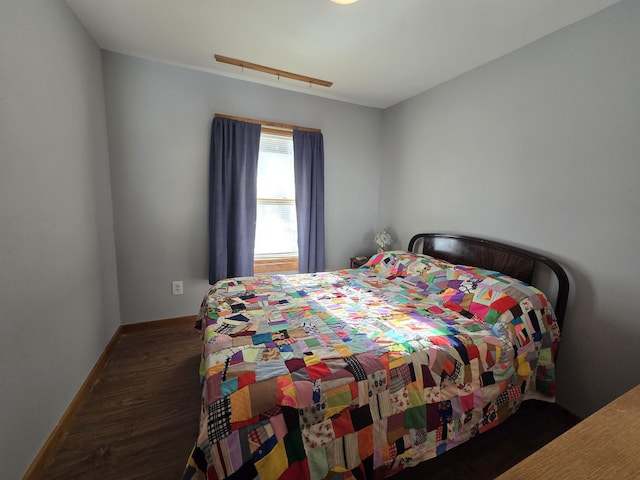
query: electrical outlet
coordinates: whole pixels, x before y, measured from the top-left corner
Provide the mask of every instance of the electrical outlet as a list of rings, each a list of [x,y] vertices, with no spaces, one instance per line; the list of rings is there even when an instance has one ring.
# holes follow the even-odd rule
[[[183,281],[172,281],[172,295],[182,295],[183,293]]]

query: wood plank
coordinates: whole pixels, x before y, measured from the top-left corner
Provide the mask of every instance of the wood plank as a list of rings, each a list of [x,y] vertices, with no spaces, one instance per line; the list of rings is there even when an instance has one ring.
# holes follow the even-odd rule
[[[321,133],[321,129],[300,126],[289,124],[280,123],[254,119],[245,117],[234,116],[223,114],[216,113],[214,117],[226,118],[228,119],[258,124],[269,127],[291,130],[295,130]]]
[[[327,87],[331,87],[333,83],[328,81],[294,73],[271,67],[265,66],[242,60],[216,54],[215,59],[219,62],[225,63],[266,73],[279,77],[283,77],[306,83]]]
[[[254,260],[254,275],[271,272],[275,272],[298,271],[299,264],[298,261],[298,257],[285,257],[277,258],[259,259]]]
[[[582,479],[637,478],[640,467],[640,384],[601,409],[553,441],[506,472],[498,478],[502,480],[516,479],[521,480],[536,480],[542,478],[578,478]]]

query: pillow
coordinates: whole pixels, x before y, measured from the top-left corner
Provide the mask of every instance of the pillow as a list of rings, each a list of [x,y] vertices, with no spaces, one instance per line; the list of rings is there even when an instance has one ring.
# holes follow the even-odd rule
[[[427,255],[420,254],[404,251],[387,251],[373,255],[363,266],[375,271],[378,275],[386,277],[397,276],[406,277],[424,275],[430,271],[436,269],[451,267],[449,263],[443,261]]]

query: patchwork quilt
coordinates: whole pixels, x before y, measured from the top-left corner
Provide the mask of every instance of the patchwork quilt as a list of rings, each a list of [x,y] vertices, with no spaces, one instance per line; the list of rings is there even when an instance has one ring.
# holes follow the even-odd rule
[[[384,478],[439,454],[499,424],[515,411],[531,390],[551,398],[555,395],[554,358],[559,339],[559,330],[552,307],[540,290],[499,273],[448,263],[428,256],[404,252],[385,252],[374,256],[360,269],[297,275],[243,277],[223,280],[212,287],[203,300],[199,316],[203,342],[201,377],[203,386],[200,433],[184,473],[184,479],[347,479]]]

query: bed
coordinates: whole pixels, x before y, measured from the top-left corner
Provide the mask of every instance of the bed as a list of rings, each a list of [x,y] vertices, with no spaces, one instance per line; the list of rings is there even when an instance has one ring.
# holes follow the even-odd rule
[[[443,453],[505,421],[527,397],[555,399],[555,359],[568,293],[568,279],[562,267],[550,258],[517,247],[468,236],[425,233],[412,237],[407,251],[383,252],[372,256],[362,268],[310,274],[240,277],[220,281],[205,294],[198,318],[203,340],[201,368],[202,406],[199,435],[184,474],[184,479],[384,479]],[[530,282],[543,277],[556,291],[554,304]]]

